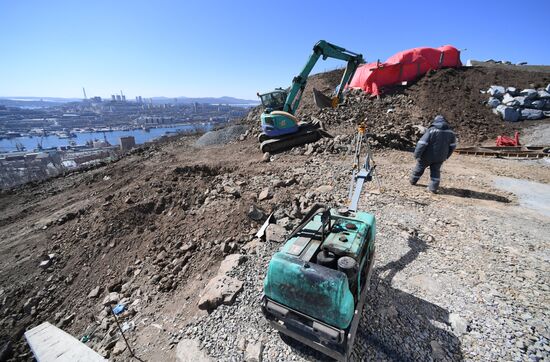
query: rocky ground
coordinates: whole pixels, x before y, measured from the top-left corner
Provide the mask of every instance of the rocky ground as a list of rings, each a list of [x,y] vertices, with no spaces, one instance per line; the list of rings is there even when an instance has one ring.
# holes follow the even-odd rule
[[[311,360],[323,357],[280,336],[267,326],[258,308],[262,282],[270,255],[281,245],[277,241],[259,241],[253,235],[261,225],[251,207],[261,215],[274,211],[277,223],[289,231],[313,202],[327,202],[337,205],[345,201],[348,186],[351,156],[342,151],[334,154],[318,146],[312,154],[304,155],[308,148],[271,157],[271,162],[263,162],[252,137],[229,145],[192,150],[186,138],[141,151],[107,167],[55,180],[2,195],[2,311],[2,329],[15,338],[13,359],[31,358],[25,343],[16,343],[23,330],[48,319],[80,338],[86,336],[91,347],[115,360],[131,359],[104,305],[110,302],[127,304],[127,309],[120,317],[136,354],[144,360],[175,359],[179,340],[195,339],[204,353],[214,360],[240,360],[260,350],[264,360]],[[497,175],[550,183],[549,165],[543,161],[517,161],[455,156],[444,167],[444,187],[440,195],[429,195],[422,186],[413,187],[407,184],[407,175],[412,165],[411,154],[401,151],[376,152],[382,190],[370,185],[371,192],[362,199],[362,208],[376,214],[378,225],[376,267],[354,354],[358,360],[501,360],[549,358],[548,269],[550,224],[548,218],[518,206],[516,196],[495,189],[492,180]],[[218,272],[219,262],[228,254],[243,254],[236,266],[223,274],[242,282],[241,292],[209,314],[197,308],[206,285]],[[50,261],[45,270],[38,267],[42,260]]]
[[[0,193],[0,328],[0,360],[32,360],[32,355],[22,336],[25,330],[46,321],[56,324],[113,361],[132,360],[111,313],[111,307],[125,306],[118,318],[136,356],[143,360],[190,360],[252,361],[325,360],[323,356],[279,335],[266,324],[258,306],[268,259],[312,204],[322,202],[336,206],[346,204],[352,158],[350,144],[354,128],[353,114],[358,104],[380,117],[387,107],[408,107],[407,94],[397,94],[371,101],[358,94],[339,110],[326,110],[315,114],[326,121],[335,137],[266,158],[258,150],[254,127],[227,145],[214,145],[235,138],[236,134],[205,137],[196,148],[196,137],[180,137],[137,150],[112,164]],[[522,207],[516,195],[495,188],[495,179],[502,176],[550,184],[550,164],[546,160],[522,161],[454,155],[443,167],[443,187],[437,196],[425,192],[425,178],[415,188],[406,181],[414,160],[407,150],[387,150],[388,146],[407,149],[423,124],[393,125],[387,120],[378,124],[373,142],[381,188],[375,183],[369,184],[359,206],[377,216],[377,253],[371,287],[353,354],[355,360],[542,360],[550,358],[549,274],[550,219],[538,210]],[[270,212],[275,217],[265,241],[254,236]]]

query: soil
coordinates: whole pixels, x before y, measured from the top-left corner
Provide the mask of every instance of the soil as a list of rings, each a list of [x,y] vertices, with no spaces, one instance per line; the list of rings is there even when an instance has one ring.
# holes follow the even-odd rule
[[[11,360],[32,360],[32,354],[22,336],[25,330],[48,320],[80,339],[85,336],[90,347],[113,360],[131,360],[129,352],[112,349],[120,336],[102,301],[111,294],[128,308],[119,318],[130,327],[127,334],[135,352],[143,360],[175,360],[175,346],[183,336],[199,337],[202,348],[218,360],[243,359],[243,352],[236,347],[239,334],[262,340],[267,347],[263,360],[317,359],[288,344],[264,325],[257,305],[267,261],[279,244],[263,244],[263,255],[252,251],[256,232],[271,211],[292,228],[313,202],[326,202],[337,206],[345,203],[352,159],[349,136],[355,132],[353,117],[364,117],[367,110],[379,133],[403,132],[403,123],[428,122],[441,105],[463,140],[479,142],[498,133],[503,123],[481,104],[479,90],[497,82],[520,87],[541,77],[537,74],[508,75],[504,70],[465,69],[441,71],[425,77],[409,88],[375,100],[355,93],[338,110],[303,111],[327,120],[338,141],[299,148],[263,160],[253,131],[230,144],[201,148],[193,147],[197,137],[181,137],[138,149],[115,163],[0,193],[0,351],[7,347]],[[360,206],[375,213],[380,226],[378,259],[370,307],[365,308],[364,327],[355,354],[359,360],[389,360],[412,356],[416,359],[435,359],[442,348],[448,360],[474,359],[485,360],[526,358],[532,354],[548,358],[548,318],[544,303],[532,303],[530,299],[545,300],[549,298],[547,261],[549,217],[522,207],[515,195],[495,188],[494,179],[501,176],[550,184],[550,167],[546,161],[516,161],[455,155],[444,166],[443,187],[439,196],[426,193],[423,187],[408,186],[407,178],[414,161],[410,152],[381,149],[375,153],[383,189],[366,194]],[[210,315],[196,307],[202,291],[227,253],[246,253],[250,259],[239,269],[247,283],[234,305],[224,306]],[[456,332],[446,319],[453,311],[466,318],[469,330]],[[262,221],[249,218],[249,210],[257,205],[264,213]],[[421,250],[410,240],[433,241],[429,248]],[[454,98],[461,94],[465,113],[458,112]],[[328,81],[319,76],[318,87],[338,79],[334,71]],[[394,347],[394,353],[382,348],[373,337]],[[270,198],[259,200],[260,191],[270,189]],[[231,320],[232,332],[217,332]],[[38,264],[47,259],[52,265],[42,270]],[[95,287],[101,289],[97,297],[88,296]],[[330,186],[331,192],[315,191],[321,186]],[[254,114],[242,123],[253,123]],[[517,314],[527,322],[516,323]]]
[[[512,86],[520,89],[527,88],[543,88],[550,83],[550,72],[518,70],[512,68],[484,67],[463,67],[458,69],[451,68],[430,72],[407,86],[400,86],[387,89],[379,99],[373,98],[361,93],[353,92],[354,96],[350,96],[339,113],[329,110],[318,110],[313,101],[313,87],[329,95],[339,83],[344,69],[339,69],[326,73],[311,76],[303,95],[301,104],[297,114],[303,120],[309,120],[313,117],[324,119],[323,115],[327,114],[332,121],[329,131],[339,127],[341,123],[353,118],[353,122],[361,121],[367,116],[371,132],[380,133],[392,128],[402,128],[409,124],[427,127],[438,113],[444,115],[459,137],[460,146],[468,146],[484,144],[494,145],[497,135],[513,136],[515,131],[519,131],[521,136],[525,128],[548,123],[548,119],[537,121],[523,121],[515,123],[504,122],[485,105],[489,96],[480,91],[485,91],[492,85]],[[350,125],[344,124],[344,130]],[[414,144],[418,139],[411,139]]]

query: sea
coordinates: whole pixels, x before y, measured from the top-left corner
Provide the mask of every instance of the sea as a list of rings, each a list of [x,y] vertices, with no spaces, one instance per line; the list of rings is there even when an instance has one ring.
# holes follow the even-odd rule
[[[107,132],[79,132],[75,133],[76,137],[70,138],[60,138],[56,135],[40,136],[26,136],[0,140],[0,153],[17,151],[17,143],[24,145],[26,151],[31,152],[37,148],[40,141],[43,149],[54,148],[62,146],[68,146],[70,142],[74,142],[78,145],[85,145],[87,141],[102,141],[106,139],[113,146],[120,144],[120,137],[134,136],[136,144],[142,144],[165,135],[169,134],[198,131],[210,131],[214,125],[207,123],[199,125],[181,125],[168,127],[152,128],[145,130],[141,129],[127,130],[115,130]]]

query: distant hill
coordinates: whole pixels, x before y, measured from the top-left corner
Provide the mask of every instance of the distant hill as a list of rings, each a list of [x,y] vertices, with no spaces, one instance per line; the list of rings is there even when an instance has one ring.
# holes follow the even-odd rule
[[[222,97],[198,97],[194,98],[190,97],[161,97],[143,98],[144,102],[149,102],[150,98],[154,104],[172,104],[176,103],[189,104],[197,102],[198,103],[216,104],[239,105],[256,105],[260,102],[256,100],[248,100],[225,96]],[[81,102],[83,99],[75,98],[45,97],[0,97],[0,105],[11,107],[42,107],[40,108],[59,106],[67,103],[76,102]],[[109,98],[102,99],[107,102],[111,100]],[[129,102],[134,101],[130,99]]]
[[[197,102],[198,103],[216,104],[241,105],[255,105],[260,102],[257,100],[248,100],[225,96],[221,97],[200,97],[194,98],[193,97],[181,97],[176,97],[172,98],[166,97],[158,97],[146,98],[148,99],[152,99],[154,103],[175,103],[176,98],[178,103],[184,103],[184,104]]]

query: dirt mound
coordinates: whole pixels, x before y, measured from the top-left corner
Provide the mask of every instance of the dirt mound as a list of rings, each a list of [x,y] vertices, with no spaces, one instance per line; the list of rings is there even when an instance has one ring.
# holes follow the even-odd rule
[[[300,120],[309,121],[314,117],[322,120],[331,132],[337,134],[349,134],[355,132],[355,124],[367,118],[369,131],[375,134],[374,147],[385,148],[406,149],[414,146],[424,128],[429,126],[436,114],[442,114],[448,119],[457,134],[462,146],[490,143],[500,134],[512,134],[534,124],[538,124],[546,121],[526,121],[514,123],[504,122],[486,106],[487,96],[480,92],[495,84],[524,88],[543,87],[550,82],[550,73],[527,71],[522,69],[481,67],[464,67],[457,69],[452,68],[429,72],[414,83],[407,86],[397,86],[386,90],[382,97],[376,98],[357,90],[353,90],[346,95],[344,103],[336,109],[318,109],[313,100],[313,87],[329,96],[340,81],[344,69],[339,69],[310,76],[297,113]],[[253,127],[253,133],[258,134],[262,106],[253,109],[242,122]]]
[[[499,134],[511,134],[515,131],[534,124],[533,121],[510,123],[504,122],[486,106],[487,96],[479,91],[485,91],[491,84],[500,84],[519,88],[540,87],[549,83],[550,77],[549,73],[520,71],[505,69],[465,67],[458,69],[447,69],[430,72],[410,86],[397,86],[389,89],[379,98],[373,97],[358,90],[353,90],[347,94],[344,102],[336,109],[317,109],[310,103],[300,109],[301,119],[306,120],[316,117],[324,121],[330,131],[342,134],[353,133],[355,124],[367,118],[369,131],[375,134],[375,146],[403,149],[413,146],[422,132],[410,132],[413,128],[421,130],[429,126],[436,114],[442,114],[448,119],[457,134],[461,145],[476,145],[487,141],[491,143]],[[330,84],[334,85],[338,83],[337,71],[333,71],[322,80],[323,74],[316,75],[316,84]]]
[[[247,127],[243,125],[236,125],[223,128],[219,130],[207,132],[196,141],[196,146],[200,147],[204,147],[208,146],[225,144],[235,140],[239,138],[243,134],[247,131]]]
[[[462,144],[477,144],[487,140],[492,140],[501,134],[510,134],[527,126],[534,125],[531,121],[512,123],[504,122],[486,106],[487,96],[479,92],[494,84],[524,88],[543,87],[550,82],[550,74],[541,72],[531,72],[522,70],[489,68],[466,67],[458,69],[446,69],[441,71],[429,73],[409,88],[404,91],[421,109],[423,116],[429,119],[437,114],[442,114],[447,118],[455,129]]]

